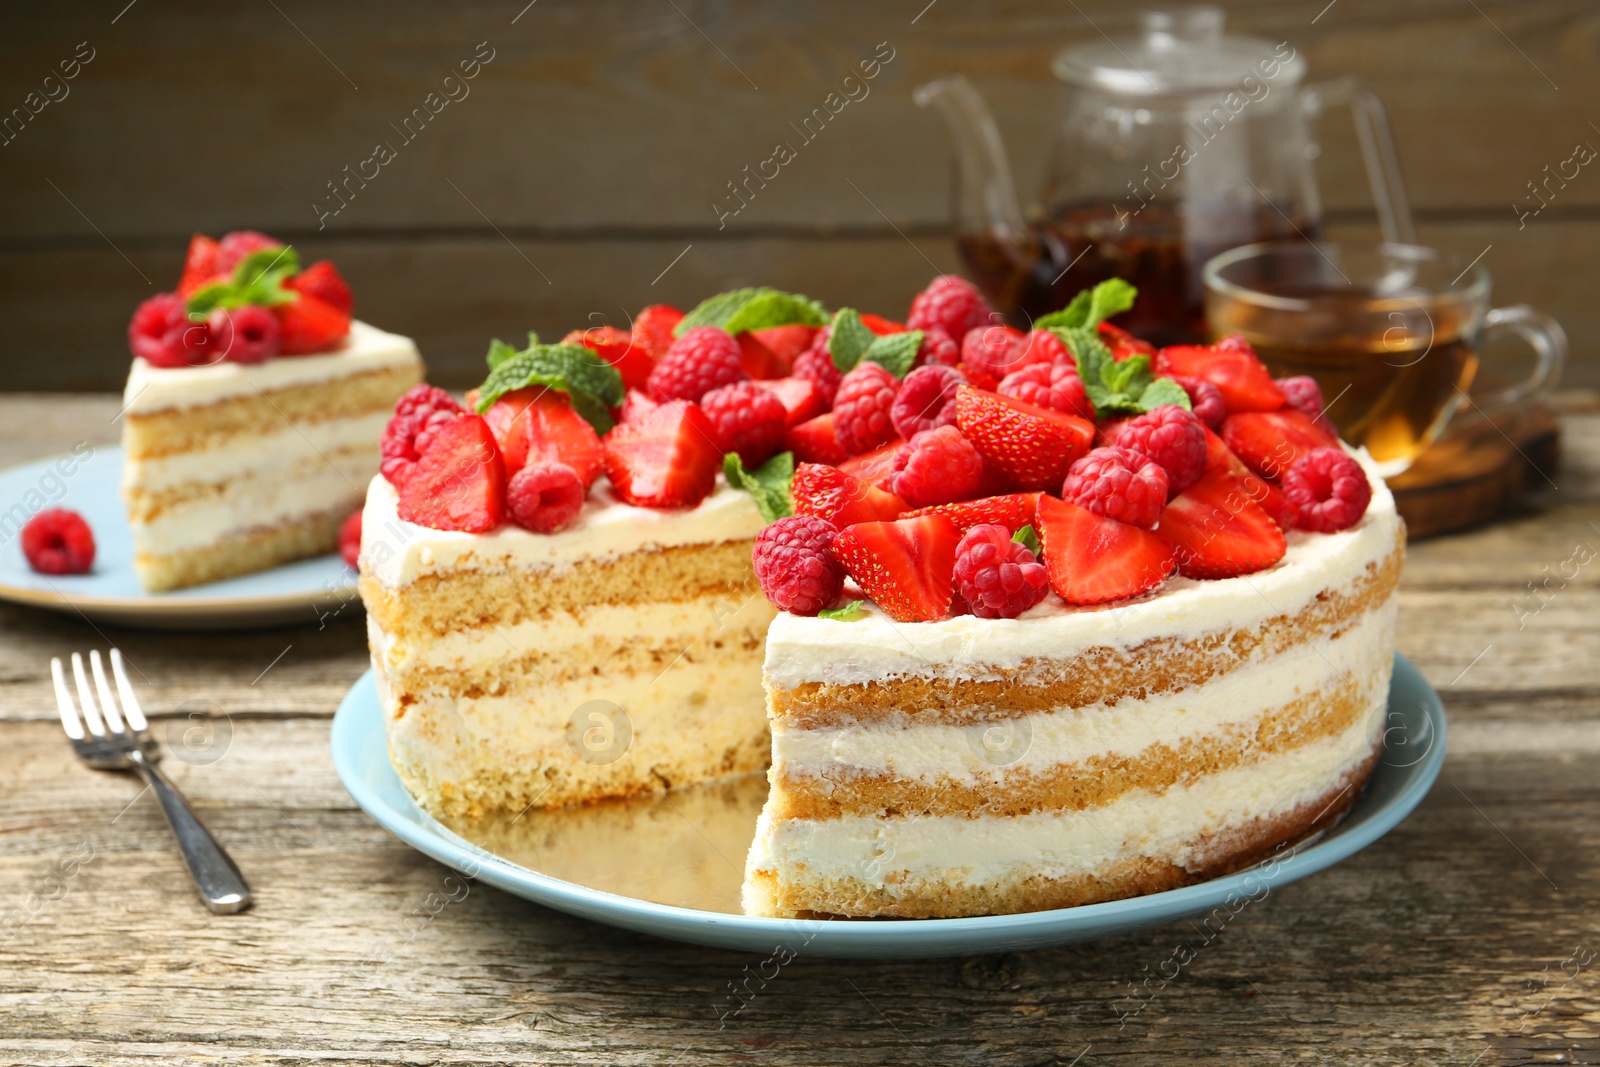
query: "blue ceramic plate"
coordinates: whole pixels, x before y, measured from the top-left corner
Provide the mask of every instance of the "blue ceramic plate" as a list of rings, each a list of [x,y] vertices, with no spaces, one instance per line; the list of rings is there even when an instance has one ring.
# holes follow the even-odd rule
[[[389,831],[422,853],[505,891],[575,916],[671,939],[749,952],[864,958],[953,956],[1035,948],[1092,940],[1223,909],[1227,916],[1285,884],[1328,867],[1372,843],[1399,823],[1427,795],[1445,754],[1445,715],[1437,695],[1405,658],[1396,655],[1383,757],[1360,800],[1340,823],[1325,834],[1254,868],[1194,886],[1137,898],[1051,911],[977,918],[887,921],[805,921],[744,916],[737,909],[740,869],[766,787],[763,777],[652,798],[521,815],[496,822],[444,826],[416,806],[389,763],[380,706],[370,671],[351,688],[334,717],[331,743],[336,772],[359,805]]]
[[[144,593],[133,570],[133,545],[119,490],[123,451],[118,446],[98,446],[84,456],[62,455],[0,472],[0,599],[34,605],[120,625],[161,628],[233,628],[315,621],[333,612],[347,615],[361,612],[354,574],[337,554],[300,561],[265,571],[169,593]],[[91,526],[96,542],[96,559],[90,574],[59,577],[39,574],[30,569],[21,550],[20,525],[43,507],[64,507],[79,512]]]

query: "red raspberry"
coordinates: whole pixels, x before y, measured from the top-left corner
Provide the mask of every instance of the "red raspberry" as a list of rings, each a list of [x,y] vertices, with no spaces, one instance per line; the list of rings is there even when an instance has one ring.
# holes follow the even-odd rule
[[[828,346],[830,327],[823,327],[818,332],[812,346],[796,357],[792,372],[793,376],[811,380],[822,394],[825,406],[832,407],[842,374],[833,362]]]
[[[76,512],[66,509],[55,508],[41,511],[26,523],[21,532],[22,550],[30,566],[39,573],[55,575],[81,574],[89,572],[95,558],[96,548],[92,532],[85,520]]]
[[[717,327],[705,326],[691,329],[675,340],[650,372],[647,388],[657,400],[684,399],[697,402],[712,389],[749,378],[742,365],[740,345],[731,335]]]
[[[1005,376],[999,384],[997,392],[1049,409],[1093,420],[1094,410],[1073,362],[1064,362],[1032,364]]]
[[[424,384],[417,384],[397,401],[394,414],[384,432],[381,444],[381,473],[397,490],[402,487],[414,468],[426,443],[421,435],[467,413],[446,391]]]
[[[1168,479],[1164,469],[1145,455],[1117,447],[1101,447],[1093,450],[1071,466],[1062,488],[1061,498],[1103,516],[1146,529],[1155,528],[1168,498]]]
[[[1064,362],[1076,371],[1076,362],[1070,351],[1060,337],[1050,330],[1035,329],[1026,334],[1027,349],[1026,364],[1044,363],[1048,364]]]
[[[922,507],[964,500],[976,495],[982,478],[983,462],[979,453],[953,424],[919,432],[895,452],[893,473],[887,487],[912,507]]]
[[[916,358],[918,364],[923,366],[936,365],[955,367],[960,359],[960,345],[950,333],[937,326],[931,326],[924,329],[924,333]]]
[[[972,383],[979,388],[992,390],[1006,375],[1028,363],[1029,348],[1025,336],[1010,326],[976,326],[962,337],[960,366]]]
[[[231,275],[236,265],[251,254],[262,249],[281,247],[285,243],[260,232],[247,230],[231,232],[222,237],[218,244],[215,268],[216,274]]]
[[[832,523],[816,516],[788,516],[780,519],[763,529],[755,541],[752,557],[753,567],[765,595],[779,609],[798,615],[813,616],[836,600],[842,589],[845,570],[833,553],[832,542],[839,529]]]
[[[339,553],[348,566],[353,569],[358,569],[358,564],[362,530],[362,509],[358,508],[342,524],[339,534]]]
[[[833,409],[835,437],[839,444],[852,454],[863,453],[885,444],[894,438],[895,431],[891,416],[892,406],[900,384],[891,373],[878,364],[870,361],[860,363],[843,376],[837,391]]]
[[[774,394],[748,381],[720,387],[705,394],[700,405],[715,429],[718,447],[724,454],[735,451],[746,468],[757,467],[781,449],[786,435],[788,412],[781,400]]]
[[[925,329],[937,326],[954,339],[963,337],[968,330],[989,323],[993,310],[977,289],[963,278],[953,275],[942,275],[933,279],[925,289],[914,298],[906,321],[907,329]]]
[[[1017,617],[1040,602],[1049,591],[1048,572],[1026,545],[1013,541],[1009,528],[996,524],[978,524],[968,530],[957,545],[954,572],[957,589],[975,616],[988,619]]]
[[[1182,387],[1190,398],[1192,412],[1204,424],[1214,430],[1219,429],[1223,420],[1227,413],[1223,396],[1216,385],[1203,379],[1185,376],[1172,375],[1172,380]]]
[[[1309,376],[1295,376],[1275,379],[1275,383],[1284,396],[1289,406],[1301,412],[1314,421],[1323,414],[1324,402],[1320,387],[1315,379]]]
[[[891,408],[891,418],[896,434],[908,441],[920,432],[955,423],[955,411],[952,402],[958,387],[966,382],[965,377],[953,367],[940,365],[927,365],[911,371],[904,380]]]
[[[537,533],[554,533],[575,524],[584,503],[586,488],[576,471],[565,463],[553,461],[543,461],[524,466],[510,478],[507,487],[507,509],[509,516],[517,525]]]
[[[175,293],[162,293],[141,302],[129,323],[128,334],[130,348],[134,356],[144,359],[155,367],[171,368],[189,365],[182,345],[169,345],[169,335],[181,338],[181,333],[191,325],[187,318],[186,302]]]
[[[1151,411],[1108,428],[1111,444],[1143,455],[1159,464],[1167,474],[1169,496],[1175,496],[1197,481],[1204,472],[1207,458],[1207,442],[1204,426],[1193,413],[1176,405],[1163,405]]]
[[[1332,533],[1352,527],[1361,519],[1370,504],[1372,492],[1364,470],[1355,460],[1340,449],[1323,447],[1313,449],[1293,462],[1281,479],[1283,492],[1295,511],[1295,527],[1323,533]]]
[[[248,305],[234,309],[216,308],[208,316],[207,327],[211,335],[211,342],[222,359],[241,364],[260,363],[279,352],[281,332],[278,318],[264,306]]]

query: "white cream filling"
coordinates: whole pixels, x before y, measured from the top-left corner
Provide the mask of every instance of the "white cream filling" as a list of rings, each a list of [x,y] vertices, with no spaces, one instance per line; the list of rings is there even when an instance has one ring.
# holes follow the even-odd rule
[[[342,452],[363,452],[368,469],[376,466],[380,440],[391,413],[382,411],[363,416],[302,424],[288,424],[278,421],[278,426],[261,433],[231,438],[220,447],[126,461],[123,468],[122,487],[153,494],[192,485],[218,485],[243,477],[286,474],[297,467],[321,463]],[[365,484],[366,471],[356,485]]]
[[[369,454],[352,457],[341,456],[293,479],[251,478],[232,482],[220,494],[166,508],[152,521],[132,524],[134,546],[139,555],[163,555],[209,545],[227,536],[257,529],[266,529],[328,511],[359,499],[359,487],[377,461],[375,456]]]

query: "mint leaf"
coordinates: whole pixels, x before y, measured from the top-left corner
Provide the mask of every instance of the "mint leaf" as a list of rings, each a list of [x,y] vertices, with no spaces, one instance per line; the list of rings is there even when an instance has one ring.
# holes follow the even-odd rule
[[[237,264],[229,280],[208,285],[190,295],[186,307],[191,317],[203,317],[216,308],[237,308],[250,305],[271,307],[293,302],[299,298],[298,292],[283,288],[283,282],[300,270],[298,256],[291,246],[274,246],[261,249],[247,256]]]
[[[1079,292],[1065,308],[1041,317],[1034,324],[1035,329],[1095,327],[1104,320],[1131,309],[1138,289],[1122,279],[1112,278],[1098,284],[1092,289]]]
[[[827,322],[827,314],[819,303],[801,295],[788,293],[768,287],[756,287],[729,291],[709,298],[689,311],[674,328],[674,336],[681,336],[689,329],[705,325],[717,326],[731,333],[790,324],[821,326]]]
[[[1114,361],[1104,367],[1103,376],[1108,387],[1115,391],[1137,398],[1153,379],[1149,356],[1138,353],[1119,362]]]
[[[1166,404],[1176,404],[1188,410],[1191,406],[1186,391],[1169,378],[1154,378],[1149,355],[1137,354],[1117,363],[1093,327],[1054,328],[1053,332],[1067,345],[1077,364],[1078,372],[1098,419],[1123,414],[1137,415]]]
[[[835,313],[830,330],[829,351],[834,365],[841,373],[849,371],[860,361],[866,351],[877,339],[877,335],[864,325],[858,312],[852,308],[843,308]]]
[[[539,344],[540,342],[538,333],[536,331],[530,330],[528,334],[528,346],[531,347]]]
[[[754,471],[747,471],[737,453],[729,452],[724,457],[723,464],[724,474],[729,484],[750,493],[765,523],[770,524],[793,513],[790,487],[794,472],[794,457],[792,452],[783,452],[769,459]]]
[[[1033,324],[1035,329],[1060,329],[1081,327],[1087,321],[1091,300],[1090,290],[1080,291],[1064,308],[1040,317]]]
[[[818,612],[818,618],[828,619],[838,621],[849,621],[861,616],[863,602],[859,600],[853,600],[837,608],[827,609]]]
[[[860,358],[880,364],[897,378],[904,378],[912,368],[922,341],[923,331],[914,330],[875,337]]]
[[[1040,551],[1040,542],[1033,525],[1029,524],[1020,528],[1010,539],[1014,542],[1022,544],[1037,556]]]
[[[598,435],[609,431],[613,423],[608,409],[620,405],[625,395],[621,377],[616,369],[589,349],[573,345],[534,345],[495,364],[480,388],[477,410],[481,415],[506,393],[534,385],[543,385],[567,394],[574,410],[594,427]]]
[[[1156,378],[1140,395],[1138,402],[1142,411],[1150,411],[1157,407],[1168,405],[1176,405],[1188,410],[1192,410],[1192,402],[1186,391],[1177,382],[1170,378]]]
[[[485,359],[491,372],[508,360],[516,356],[518,351],[507,343],[498,339],[492,339]],[[535,339],[532,344],[538,344]]]
[[[292,246],[262,248],[249,254],[236,265],[231,278],[233,284],[241,286],[255,286],[263,284],[267,279],[274,277],[282,280],[300,271],[298,256]]]

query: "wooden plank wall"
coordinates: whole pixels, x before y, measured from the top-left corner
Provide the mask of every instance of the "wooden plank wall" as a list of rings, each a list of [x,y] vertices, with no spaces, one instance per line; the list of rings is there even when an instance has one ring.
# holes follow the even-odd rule
[[[624,319],[626,312],[658,299],[684,304],[734,284],[764,282],[896,313],[933,270],[957,266],[947,232],[950,156],[939,120],[911,104],[912,87],[945,72],[963,70],[985,91],[1008,139],[1025,198],[1038,187],[1058,96],[1047,62],[1057,48],[1131,26],[1133,8],[1110,0],[912,0],[757,4],[748,0],[498,0],[439,5],[412,0],[214,5],[178,0],[98,0],[94,4],[30,5],[0,14],[0,118],[38,92],[58,97],[0,140],[0,389],[115,389],[126,369],[125,321],[138,299],[174,283],[188,233],[254,226],[294,241],[311,257],[332,256],[353,282],[363,318],[416,337],[441,383],[461,387],[477,380],[487,339]],[[1585,0],[1235,0],[1229,25],[1295,44],[1318,77],[1353,72],[1376,86],[1390,106],[1424,239],[1471,258],[1484,250],[1501,301],[1532,301],[1560,317],[1574,340],[1573,383],[1600,384],[1600,302],[1591,297],[1595,243],[1600,234],[1600,169],[1586,168],[1520,227],[1515,205],[1533,203],[1527,188],[1584,142],[1600,147],[1600,8]],[[1330,121],[1321,169],[1334,234],[1370,234],[1364,182],[1347,122]],[[793,127],[873,53],[892,55],[868,89],[808,142]],[[796,145],[796,157],[745,209],[718,223],[728,184],[782,141]],[[328,191],[385,141],[394,155],[339,202]],[[403,121],[433,93],[448,102],[408,139]],[[482,58],[471,81],[444,82],[476,53]]]

